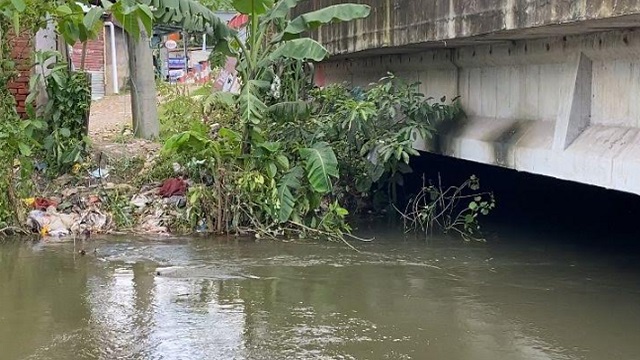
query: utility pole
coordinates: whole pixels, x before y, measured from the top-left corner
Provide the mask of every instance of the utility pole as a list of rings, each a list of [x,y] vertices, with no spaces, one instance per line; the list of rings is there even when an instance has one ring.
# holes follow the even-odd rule
[[[129,63],[132,113],[133,121],[133,130],[136,137],[147,139],[156,139],[159,135],[159,124],[157,108],[157,97],[155,83],[155,73],[153,65],[153,57],[152,50],[150,46],[150,38],[145,29],[141,25],[141,33],[139,39],[133,38],[130,34],[126,34],[129,52]]]

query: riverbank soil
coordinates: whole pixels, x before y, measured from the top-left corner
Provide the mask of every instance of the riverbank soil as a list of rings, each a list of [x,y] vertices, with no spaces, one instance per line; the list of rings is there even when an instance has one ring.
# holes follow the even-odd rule
[[[50,181],[42,177],[33,196],[25,200],[32,209],[27,220],[27,227],[45,238],[75,237],[80,234],[126,232],[162,234],[169,233],[169,224],[173,224],[184,206],[187,184],[181,178],[174,178],[173,171],[164,173],[161,179],[152,179],[149,175],[155,168],[160,148],[159,143],[141,139],[134,139],[131,127],[131,99],[129,94],[108,97],[92,103],[89,125],[90,155],[83,163],[77,163],[72,172]],[[164,179],[172,184],[177,183],[179,191],[174,191],[169,194],[161,192]]]

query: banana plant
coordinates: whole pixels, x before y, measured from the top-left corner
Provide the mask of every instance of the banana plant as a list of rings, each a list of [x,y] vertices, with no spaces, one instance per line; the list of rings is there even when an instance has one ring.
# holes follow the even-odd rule
[[[269,107],[265,102],[269,91],[273,94],[279,91],[280,82],[275,71],[276,67],[294,63],[324,60],[328,55],[327,49],[320,43],[310,38],[302,36],[304,32],[316,29],[325,24],[342,21],[349,21],[366,17],[370,12],[370,6],[357,4],[343,4],[331,6],[290,18],[290,13],[301,0],[232,0],[235,10],[246,16],[246,39],[241,39],[239,33],[234,33],[230,41],[230,53],[238,59],[236,68],[242,80],[242,87],[238,96],[237,102],[243,127],[243,153],[248,154],[252,147],[258,148],[264,137],[261,130],[269,119],[276,115],[301,114],[308,112],[307,103],[298,99],[281,99]],[[320,206],[321,199],[332,191],[332,178],[338,178],[338,166],[335,154],[328,143],[315,143],[292,152],[293,158],[298,157],[300,161],[299,165],[294,165],[278,178],[277,193],[279,205],[277,219],[281,224],[290,220],[302,221],[301,217],[308,215]],[[299,73],[304,71],[302,66],[292,67]],[[304,80],[304,75],[296,78]]]
[[[237,49],[232,53],[239,59],[237,69],[243,81],[243,87],[238,100],[240,109],[245,109],[242,113],[242,120],[245,126],[245,141],[249,141],[249,134],[261,123],[262,114],[267,107],[261,99],[273,81],[273,65],[284,60],[317,61],[324,60],[328,55],[327,49],[320,43],[310,38],[301,36],[304,32],[316,29],[323,25],[343,21],[350,21],[367,17],[370,12],[370,7],[366,5],[348,3],[330,6],[289,19],[289,14],[301,0],[282,0],[275,2],[271,0],[233,0],[233,6],[236,11],[247,16],[248,20],[246,27],[248,35],[245,42],[235,34],[231,44],[231,49]]]
[[[217,43],[216,48],[220,50],[228,53],[228,46],[227,41],[232,36],[232,32],[220,18],[214,13],[213,8],[223,8],[229,6],[223,1],[169,0],[135,0],[147,6],[152,10],[154,22],[166,25],[178,25],[188,32],[197,33],[206,33],[210,39],[214,39]]]
[[[319,207],[322,197],[330,193],[333,187],[332,180],[339,177],[338,161],[330,145],[325,142],[318,142],[307,148],[300,148],[298,151],[303,164],[294,166],[282,176],[278,182],[277,189],[277,193],[279,204],[278,219],[281,223],[290,220],[291,217],[298,218],[302,215],[306,215],[309,211]],[[306,173],[307,182],[304,190],[301,180]],[[293,213],[297,206],[307,209],[302,209],[297,213]]]

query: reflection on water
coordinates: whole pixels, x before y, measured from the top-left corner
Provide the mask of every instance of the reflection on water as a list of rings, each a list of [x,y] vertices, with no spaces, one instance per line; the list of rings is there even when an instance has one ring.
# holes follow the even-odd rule
[[[636,256],[630,253],[601,255],[584,250],[577,246],[553,246],[539,242],[511,245],[498,242],[466,245],[453,240],[430,242],[398,239],[397,233],[379,237],[377,243],[361,245],[362,253],[356,253],[336,244],[276,244],[197,239],[148,243],[137,239],[104,239],[96,242],[98,255],[74,258],[72,244],[39,244],[9,243],[0,245],[0,359],[480,359],[637,359],[640,346],[640,289]]]

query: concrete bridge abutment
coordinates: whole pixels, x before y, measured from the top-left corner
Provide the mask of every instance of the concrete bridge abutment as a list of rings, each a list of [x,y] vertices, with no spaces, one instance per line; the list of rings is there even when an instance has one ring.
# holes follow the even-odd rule
[[[390,72],[409,81],[419,81],[421,90],[426,96],[438,99],[445,95],[449,101],[458,95],[467,117],[457,125],[440,134],[437,142],[415,144],[419,149],[454,157],[633,193],[640,194],[640,32],[633,29],[616,30],[534,38],[471,41],[448,49],[443,42],[429,48],[409,45],[395,49],[395,54],[366,52],[339,55],[319,65],[317,77],[321,83],[349,82],[354,85],[366,86]]]

